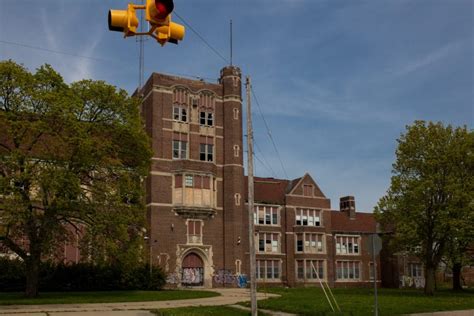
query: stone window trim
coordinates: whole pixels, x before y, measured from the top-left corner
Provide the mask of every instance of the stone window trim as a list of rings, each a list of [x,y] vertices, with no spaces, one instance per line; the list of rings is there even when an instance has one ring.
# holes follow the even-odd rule
[[[295,225],[298,226],[322,227],[323,226],[322,215],[323,214],[322,210],[318,209],[300,208],[296,208],[295,211]]]
[[[338,234],[334,236],[334,238],[336,251],[336,255],[340,255],[357,256],[361,255],[362,251],[361,250],[361,235],[346,235]]]
[[[239,157],[240,155],[240,146],[238,145],[234,145],[233,148],[234,153],[234,157]]]
[[[172,119],[177,122],[186,123],[189,121],[188,112],[187,106],[175,104],[173,106]]]
[[[214,125],[214,114],[212,111],[206,110],[201,109],[199,112],[199,124],[202,126],[213,127]]]
[[[258,232],[257,235],[258,245],[257,252],[262,254],[266,253],[279,254],[281,253],[281,233],[277,232]]]
[[[234,196],[235,205],[238,206],[240,206],[241,202],[241,195],[239,193],[235,193]]]
[[[312,259],[306,258],[308,259],[299,259],[295,260],[295,276],[296,280],[301,282],[304,281],[311,281],[315,282],[320,280],[325,281],[326,280],[327,262],[325,259]],[[316,271],[313,270],[316,269]]]
[[[256,205],[254,209],[254,224],[261,226],[273,226],[277,227],[281,226],[281,219],[280,215],[281,211],[281,206],[271,205]]]
[[[256,280],[264,280],[267,282],[275,281],[277,282],[281,281],[282,261],[281,259],[256,259]]]
[[[241,267],[242,263],[240,259],[236,259],[235,262],[235,270],[237,275],[240,275],[241,273]]]
[[[237,108],[233,108],[233,119],[235,120],[239,120],[239,109]]]
[[[202,244],[203,235],[204,221],[200,219],[188,219],[186,220],[187,234],[187,244]]]
[[[305,253],[312,254],[310,253],[325,254],[326,252],[326,237],[324,233],[302,232],[304,233],[295,233],[295,253]]]
[[[336,260],[336,282],[356,282],[361,281],[361,261],[345,260]]]

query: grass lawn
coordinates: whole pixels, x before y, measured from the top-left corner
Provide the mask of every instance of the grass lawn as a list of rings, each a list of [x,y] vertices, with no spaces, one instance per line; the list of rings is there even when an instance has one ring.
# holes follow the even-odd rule
[[[226,306],[201,306],[199,307],[188,307],[182,308],[166,309],[152,310],[152,314],[153,313],[159,316],[246,316],[251,315],[251,313],[243,310]],[[259,312],[259,316],[265,316],[266,314]]]
[[[18,293],[0,292],[0,305],[23,305],[46,304],[61,304],[84,303],[100,303],[123,302],[156,301],[201,298],[219,296],[220,294],[208,291],[174,290],[164,290],[162,291],[110,291],[88,292],[41,292],[38,298],[31,299],[25,298],[23,293]]]
[[[266,291],[282,295],[280,298],[272,298],[258,302],[258,307],[265,309],[283,311],[303,315],[347,315],[362,316],[373,315],[373,310],[374,298],[372,289],[333,289],[334,295],[343,313],[332,313],[324,295],[320,288],[295,288],[291,289],[277,288],[273,288]],[[471,290],[460,293],[455,293],[448,290],[439,290],[434,297],[427,297],[421,291],[415,290],[387,289],[379,289],[379,315],[398,315],[410,313],[452,310],[474,309],[474,291]],[[243,304],[248,306],[248,302]]]

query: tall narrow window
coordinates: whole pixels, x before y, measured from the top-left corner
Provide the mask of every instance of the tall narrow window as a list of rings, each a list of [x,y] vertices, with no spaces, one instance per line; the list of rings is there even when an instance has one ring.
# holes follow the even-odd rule
[[[234,145],[233,147],[234,153],[234,157],[239,157],[239,153],[240,149],[239,145]]]
[[[313,194],[313,186],[311,185],[303,185],[303,195],[306,196],[312,196]]]
[[[233,118],[234,120],[238,120],[239,118],[239,110],[238,108],[234,108],[233,111]]]
[[[200,144],[200,160],[203,161],[208,161],[212,162],[213,160],[213,145],[211,144]]]
[[[200,111],[200,116],[199,114],[200,120],[199,118],[200,125],[207,126],[213,126],[214,122],[214,117],[213,112],[204,111]]]
[[[202,243],[202,221],[198,220],[188,220],[187,227],[188,225],[188,243]]]
[[[173,107],[173,118],[175,121],[186,122],[187,122],[187,111],[186,107],[176,105],[174,106]]]
[[[187,157],[187,141],[173,140],[173,158],[176,159],[186,159]]]

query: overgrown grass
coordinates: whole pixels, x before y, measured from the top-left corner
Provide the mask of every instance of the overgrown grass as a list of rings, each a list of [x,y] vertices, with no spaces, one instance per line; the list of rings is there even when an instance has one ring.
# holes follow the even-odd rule
[[[333,292],[343,313],[333,313],[330,308],[324,294],[320,288],[295,288],[291,289],[277,288],[273,288],[266,291],[282,295],[280,298],[272,298],[258,302],[258,308],[282,311],[303,315],[347,315],[362,316],[373,315],[374,298],[372,289],[333,289]],[[470,290],[459,293],[448,290],[440,290],[432,297],[425,296],[421,291],[415,290],[389,289],[379,289],[379,315],[398,315],[421,312],[429,312],[449,310],[453,310],[474,309],[474,291]],[[248,302],[243,304],[248,306]]]
[[[204,316],[202,315],[211,316],[247,316],[252,313],[242,310],[226,306],[200,306],[198,307],[188,307],[168,309],[161,309],[151,311],[155,314],[159,316]]]
[[[24,297],[24,293],[16,293],[0,292],[0,305],[23,305],[46,304],[62,304],[85,303],[100,303],[123,302],[156,301],[187,299],[201,298],[219,296],[220,294],[208,291],[172,290],[164,290],[162,291],[111,291],[89,292],[44,292],[40,293],[39,297],[33,299]]]

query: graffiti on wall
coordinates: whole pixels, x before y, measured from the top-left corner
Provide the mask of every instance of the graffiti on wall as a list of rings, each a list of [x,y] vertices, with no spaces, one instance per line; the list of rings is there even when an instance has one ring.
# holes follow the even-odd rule
[[[202,285],[204,280],[203,279],[203,268],[199,267],[194,267],[196,268],[183,268],[182,271],[182,278],[181,283],[184,285],[191,285],[193,286],[198,285]]]
[[[241,274],[237,276],[237,286],[240,288],[246,288],[247,286],[247,276],[243,274]]]
[[[425,278],[423,277],[418,277],[402,276],[400,279],[400,287],[408,287],[423,288],[425,285]]]
[[[166,283],[171,284],[178,284],[179,282],[179,278],[178,273],[171,273],[169,274],[168,274],[166,279]]]
[[[241,288],[243,288],[247,287],[247,276],[243,274],[233,274],[230,270],[224,269],[219,269],[221,270],[217,270],[213,277],[214,282],[221,285],[235,285]]]

